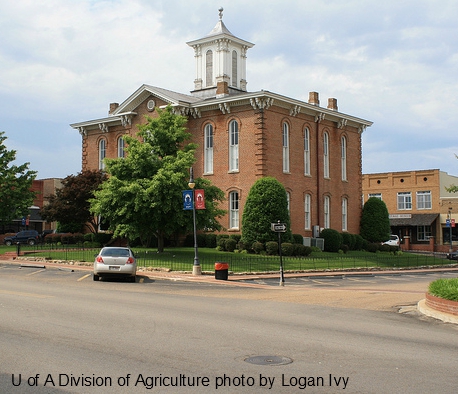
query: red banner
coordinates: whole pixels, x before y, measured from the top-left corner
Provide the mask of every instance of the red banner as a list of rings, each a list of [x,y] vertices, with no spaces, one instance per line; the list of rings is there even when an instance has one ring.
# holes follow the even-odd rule
[[[205,205],[204,190],[202,189],[196,189],[195,192],[194,196],[195,200],[195,209],[205,209]]]

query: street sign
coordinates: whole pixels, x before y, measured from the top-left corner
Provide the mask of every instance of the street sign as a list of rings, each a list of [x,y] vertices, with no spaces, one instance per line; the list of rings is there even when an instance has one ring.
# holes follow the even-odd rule
[[[275,232],[286,232],[287,227],[286,224],[282,223],[271,223],[271,230]]]

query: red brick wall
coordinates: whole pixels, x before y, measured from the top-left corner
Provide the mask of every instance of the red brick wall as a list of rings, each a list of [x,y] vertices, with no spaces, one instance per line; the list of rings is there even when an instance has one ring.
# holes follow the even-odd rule
[[[359,233],[361,209],[361,136],[357,129],[348,126],[338,130],[336,123],[324,120],[316,124],[314,116],[300,113],[295,116],[290,115],[289,109],[274,105],[263,111],[253,109],[251,105],[233,105],[226,113],[216,108],[202,112],[199,117],[189,117],[187,126],[192,135],[192,140],[199,145],[196,153],[197,159],[194,169],[195,177],[205,177],[224,192],[227,199],[231,190],[238,190],[240,199],[239,208],[241,225],[243,209],[250,188],[259,177],[272,176],[279,180],[290,194],[290,205],[292,232],[308,236],[312,235],[311,230],[304,231],[304,197],[306,193],[312,195],[311,224],[323,227],[323,203],[324,195],[329,195],[331,202],[331,228],[342,231],[341,203],[344,196],[348,199],[348,232]],[[107,157],[117,157],[117,138],[127,131],[133,136],[138,131],[136,123],[145,123],[144,115],[156,116],[156,112],[147,112],[146,100],[134,110],[137,114],[132,120],[132,126],[125,128],[121,126],[111,127],[107,134],[97,129],[89,130],[83,141],[83,169],[91,169],[98,168],[98,142],[101,137],[107,139]],[[239,123],[239,172],[229,173],[229,149],[228,136],[229,122],[234,119]],[[212,122],[214,129],[214,174],[203,174],[204,127],[207,122]],[[282,124],[285,120],[289,124],[290,146],[290,173],[283,173],[282,158]],[[311,176],[304,176],[304,127],[310,129],[311,167]],[[329,136],[330,178],[323,179],[323,134],[326,130]],[[341,138],[344,134],[347,139],[347,181],[341,181]],[[224,217],[221,222],[224,228],[229,228],[229,217]],[[155,99],[157,106],[165,105],[160,99]],[[223,209],[228,209],[229,200],[223,203]]]
[[[428,293],[426,293],[426,298],[425,302],[427,306],[438,311],[448,313],[453,315],[458,316],[458,303],[457,301],[453,301],[447,300],[437,297],[434,296]]]

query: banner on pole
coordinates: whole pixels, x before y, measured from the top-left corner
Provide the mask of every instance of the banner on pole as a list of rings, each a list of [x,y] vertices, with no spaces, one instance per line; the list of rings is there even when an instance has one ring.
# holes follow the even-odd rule
[[[183,210],[192,210],[193,208],[193,190],[184,190],[183,192],[182,190],[183,202]]]
[[[195,191],[195,209],[205,209],[205,203],[204,190],[202,189],[198,189],[196,190]]]

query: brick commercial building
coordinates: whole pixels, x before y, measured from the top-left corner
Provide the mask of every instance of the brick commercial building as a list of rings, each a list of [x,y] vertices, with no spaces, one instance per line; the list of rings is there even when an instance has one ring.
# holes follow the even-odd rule
[[[223,23],[221,9],[219,20],[213,30],[203,38],[186,43],[193,49],[196,63],[195,89],[188,95],[148,85],[141,86],[121,104],[111,103],[108,116],[99,119],[71,124],[82,135],[82,170],[104,168],[103,159],[124,156],[123,135],[136,136],[138,124],[146,123],[145,115],[156,117],[156,108],[171,105],[177,113],[188,116],[187,126],[193,141],[198,144],[194,169],[194,177],[204,177],[224,191],[227,200],[224,207],[229,212],[221,223],[228,232],[240,232],[244,205],[250,188],[257,179],[267,176],[275,177],[283,184],[288,193],[292,231],[310,238],[318,228],[329,228],[359,234],[362,189],[361,185],[362,173],[361,134],[372,122],[339,112],[336,99],[330,98],[326,107],[321,107],[318,93],[310,91],[308,103],[267,91],[247,92],[246,87],[246,54],[253,44],[234,36]]]
[[[456,218],[458,223],[458,194],[449,192],[445,189],[453,185],[458,185],[458,178],[437,169],[425,170],[367,174],[363,174],[363,196],[364,202],[371,197],[377,197],[384,201],[388,209],[392,234],[398,235],[402,242],[402,250],[422,250],[447,252],[450,248],[450,236],[455,243],[458,239],[458,230],[453,224]]]

